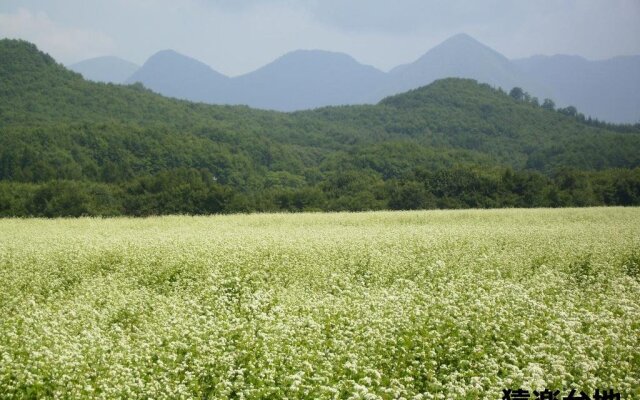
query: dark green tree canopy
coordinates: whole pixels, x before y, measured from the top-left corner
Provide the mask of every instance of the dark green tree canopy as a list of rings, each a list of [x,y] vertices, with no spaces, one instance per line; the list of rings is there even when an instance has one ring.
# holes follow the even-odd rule
[[[552,100],[548,98],[547,98],[543,100],[542,108],[552,111],[555,110],[555,102]]]
[[[529,96],[528,95],[522,88],[518,87],[514,87],[510,92],[509,95],[514,99],[518,101],[522,101],[525,100],[525,96]]]

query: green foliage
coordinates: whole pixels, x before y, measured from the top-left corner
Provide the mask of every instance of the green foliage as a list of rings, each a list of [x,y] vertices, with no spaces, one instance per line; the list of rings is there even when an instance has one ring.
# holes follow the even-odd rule
[[[640,205],[640,129],[585,119],[580,113],[553,112],[547,101],[540,106],[520,88],[517,98],[471,80],[447,79],[384,100],[379,105],[334,107],[287,114],[232,106],[212,106],[164,98],[137,85],[125,86],[87,82],[26,42],[0,39],[0,216],[143,215],[174,213],[194,214],[243,211],[359,210],[470,207],[514,207],[606,205]]]
[[[514,100],[519,101],[523,101],[525,98],[526,92],[524,92],[522,88],[518,87],[514,87],[510,92],[509,94]]]
[[[640,281],[640,250],[635,249],[623,258],[622,263],[622,268],[624,272],[629,276],[639,281]]]
[[[594,266],[592,260],[591,254],[587,254],[582,256],[578,259],[570,262],[568,269],[570,276],[579,284],[595,284],[596,275],[597,271]]]

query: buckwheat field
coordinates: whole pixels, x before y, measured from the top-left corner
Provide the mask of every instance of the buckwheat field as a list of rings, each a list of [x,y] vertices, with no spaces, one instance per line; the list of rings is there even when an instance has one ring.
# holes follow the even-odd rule
[[[592,209],[399,212],[247,215],[200,217],[161,217],[144,219],[0,220],[0,398],[300,399],[501,399],[503,389],[585,391],[613,388],[625,399],[640,398],[640,208],[596,208]]]

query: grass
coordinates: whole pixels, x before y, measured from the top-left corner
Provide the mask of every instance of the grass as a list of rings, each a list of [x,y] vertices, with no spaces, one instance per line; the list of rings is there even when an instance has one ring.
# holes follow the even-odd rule
[[[0,397],[5,398],[384,398],[448,399],[501,398],[503,389],[560,389],[565,397],[572,388],[592,394],[596,388],[613,388],[625,398],[640,398],[640,281],[638,271],[640,240],[640,208],[594,208],[551,210],[501,210],[247,215],[200,217],[173,216],[142,219],[0,219]]]

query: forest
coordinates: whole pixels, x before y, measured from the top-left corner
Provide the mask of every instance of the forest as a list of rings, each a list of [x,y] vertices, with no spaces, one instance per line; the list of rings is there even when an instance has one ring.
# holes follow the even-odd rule
[[[640,205],[640,125],[614,125],[586,117],[573,107],[556,109],[552,100],[531,98],[521,87],[508,92],[475,81],[451,78],[381,100],[380,104],[330,107],[290,113],[251,109],[247,107],[206,105],[162,97],[138,84],[128,86],[87,82],[26,41],[0,39],[0,217],[96,216],[229,213],[275,211],[349,211],[405,209],[593,206],[598,205]]]

